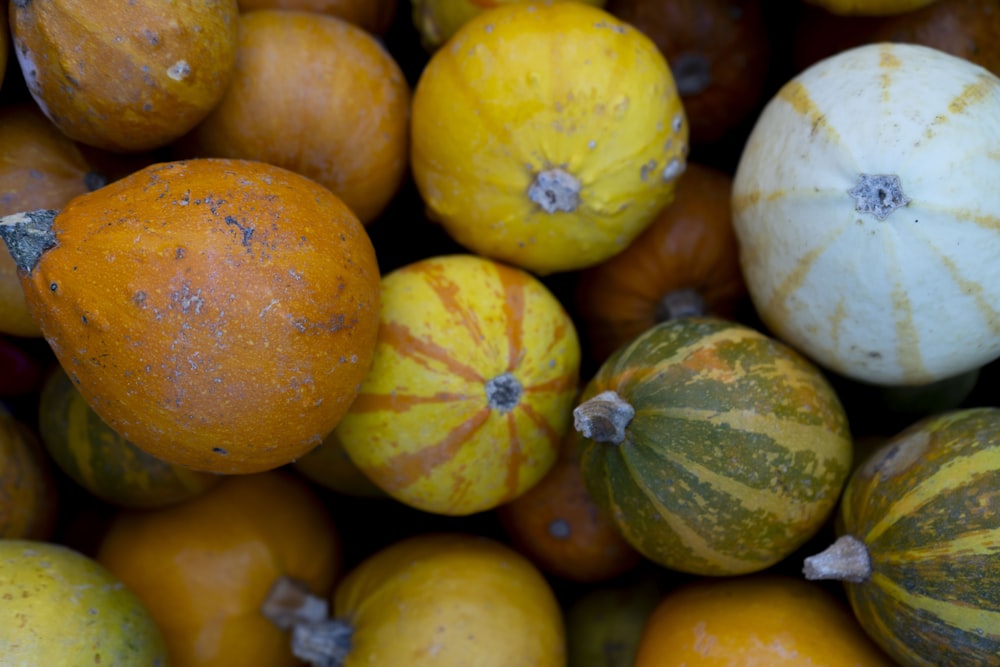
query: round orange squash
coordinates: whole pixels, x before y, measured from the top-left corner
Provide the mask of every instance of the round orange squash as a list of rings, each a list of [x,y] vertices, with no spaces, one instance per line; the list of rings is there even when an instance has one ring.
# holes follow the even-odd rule
[[[575,295],[577,310],[587,347],[596,363],[601,363],[615,350],[659,322],[687,315],[709,315],[733,319],[747,295],[739,263],[738,248],[729,205],[733,179],[725,172],[698,164],[690,164],[678,182],[676,200],[660,212],[652,223],[621,253],[580,273]]]
[[[410,92],[401,68],[375,37],[358,26],[330,15],[288,10],[259,10],[240,15],[239,53],[233,82],[218,105],[198,127],[177,146],[180,151],[195,155],[260,160],[295,171],[316,180],[337,194],[365,224],[377,217],[399,189],[407,169]]]
[[[499,541],[464,533],[422,533],[390,544],[365,558],[336,586],[329,618],[295,626],[292,650],[310,665],[348,667],[566,667],[565,629],[559,604],[545,577],[524,557]],[[307,605],[312,601],[307,597],[289,602]],[[290,617],[294,618],[296,606],[289,604]]]
[[[414,179],[431,217],[440,222],[455,241],[476,254],[507,262],[540,275],[589,267],[623,250],[673,198],[675,182],[683,172],[688,148],[688,123],[667,62],[652,41],[641,32],[603,10],[579,2],[517,3],[485,11],[464,24],[446,46],[433,53],[417,82],[413,96],[410,156]]]
[[[239,9],[243,12],[261,9],[283,9],[308,11],[333,15],[359,26],[376,35],[384,35],[391,25],[398,7],[398,0],[238,0]]]
[[[801,667],[805,665],[821,665],[825,667],[893,667],[894,663],[870,640],[843,601],[818,585],[797,578],[767,574],[755,574],[733,578],[701,578],[667,593],[646,620],[633,667],[730,667],[734,665],[770,667]]]
[[[422,259],[389,272],[383,277],[381,323],[373,363],[357,398],[335,430],[349,456],[370,479],[395,499],[418,509],[441,514],[462,515],[491,509],[524,493],[540,479],[556,461],[560,441],[569,429],[572,405],[577,389],[580,353],[576,330],[566,310],[541,281],[524,271],[475,255],[456,254]]]
[[[103,177],[91,167],[74,142],[67,137],[32,103],[19,103],[0,107],[0,216],[27,210],[61,207],[74,197],[102,186],[105,182]],[[0,246],[0,332],[21,336],[41,337],[40,328],[29,314],[22,289],[18,280],[16,266],[6,247]]]
[[[105,0],[98,4],[84,0],[35,0],[10,2],[10,26],[17,59],[31,95],[48,116],[67,136],[87,144],[115,151],[139,151],[164,146],[187,132],[217,104],[230,80],[235,65],[238,8],[235,0],[176,0],[167,4],[154,0]]]
[[[299,664],[291,654],[288,634],[272,624],[259,609],[276,581],[289,576],[317,596],[328,597],[341,564],[340,538],[325,506],[305,481],[280,470],[263,473],[231,476],[206,493],[190,501],[154,510],[124,510],[113,518],[97,550],[97,560],[120,579],[142,600],[165,637],[171,664],[189,667],[293,667]]]
[[[512,544],[545,573],[571,581],[584,582],[606,581],[619,576],[639,565],[643,558],[623,537],[612,519],[590,497],[580,471],[575,438],[567,436],[560,450],[559,458],[545,476],[521,496],[495,508],[501,525]]]
[[[57,515],[57,487],[43,449],[35,433],[0,403],[0,539],[49,539],[52,535]]]
[[[247,473],[278,467],[314,448],[336,425],[355,397],[369,366],[375,345],[379,314],[379,271],[370,239],[361,223],[335,195],[304,176],[260,162],[205,159],[152,165],[99,190],[75,198],[57,214],[26,214],[0,220],[0,233],[13,248],[30,310],[55,354],[89,404],[105,422],[133,444],[160,459],[204,472]],[[29,238],[42,240],[41,247],[24,241]]]

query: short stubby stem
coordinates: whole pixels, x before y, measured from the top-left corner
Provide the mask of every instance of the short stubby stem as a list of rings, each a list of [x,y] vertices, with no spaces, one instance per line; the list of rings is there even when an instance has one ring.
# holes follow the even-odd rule
[[[560,168],[551,168],[537,174],[528,189],[529,199],[548,213],[563,212],[572,212],[576,210],[580,202],[581,183],[578,179],[568,172]]]
[[[598,394],[577,406],[573,411],[574,423],[574,428],[586,438],[593,440],[597,442],[619,444],[625,440],[625,429],[635,416],[635,409],[616,392],[611,389]]]
[[[706,314],[706,305],[704,299],[698,291],[692,288],[680,288],[669,292],[663,296],[657,305],[654,315],[656,322],[663,322],[685,317],[701,316]]]
[[[53,224],[58,211],[54,210],[38,210],[7,215],[0,219],[0,237],[7,246],[14,261],[19,270],[30,273],[38,262],[44,252],[56,244],[56,239]]]
[[[858,583],[865,581],[871,576],[872,570],[870,556],[867,546],[859,539],[850,535],[842,535],[831,546],[818,554],[805,558],[803,572],[806,578],[811,580],[828,579]]]

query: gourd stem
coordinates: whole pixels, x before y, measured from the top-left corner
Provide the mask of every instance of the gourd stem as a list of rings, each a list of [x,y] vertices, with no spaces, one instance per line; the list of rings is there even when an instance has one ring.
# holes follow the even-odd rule
[[[58,212],[57,210],[38,210],[11,214],[0,218],[0,237],[7,246],[16,265],[20,271],[31,272],[44,252],[56,244],[53,222]]]
[[[864,582],[871,576],[872,570],[870,556],[867,546],[859,539],[850,535],[842,535],[830,547],[818,554],[805,558],[803,572],[808,580],[831,579],[856,583]]]
[[[701,316],[706,314],[706,303],[698,291],[692,288],[680,288],[669,292],[662,297],[658,304],[654,315],[657,322],[663,322],[685,317]]]
[[[552,168],[537,173],[528,190],[529,199],[547,213],[564,212],[574,212],[578,206],[580,201],[581,182],[574,176],[561,168]]]
[[[329,607],[326,600],[310,593],[305,584],[290,577],[279,577],[274,583],[261,607],[261,613],[280,629],[291,629],[291,650],[296,657],[312,667],[340,667],[350,651],[354,628],[344,620],[329,618]]]
[[[573,410],[574,428],[585,437],[597,442],[619,444],[624,441],[626,428],[636,414],[634,408],[618,394],[612,390],[607,390],[589,399],[578,406]]]

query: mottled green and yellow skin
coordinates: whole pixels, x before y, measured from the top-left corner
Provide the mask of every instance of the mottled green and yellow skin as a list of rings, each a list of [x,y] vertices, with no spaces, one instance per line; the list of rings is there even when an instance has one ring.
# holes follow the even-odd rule
[[[168,662],[163,637],[144,606],[130,589],[98,563],[85,555],[61,545],[33,540],[0,540],[0,665],[99,665],[103,667],[168,667]]]
[[[864,581],[846,584],[848,597],[861,625],[891,655],[904,666],[941,667],[968,665],[1000,666],[1000,516],[1000,409],[990,407],[955,410],[927,417],[895,436],[859,467],[846,485],[838,518],[840,532],[855,536],[867,546],[872,574]]]
[[[215,485],[222,477],[216,474],[199,472],[159,459],[138,448],[107,425],[88,404],[61,366],[55,369],[46,381],[39,399],[39,432],[46,450],[62,471],[92,494],[108,502],[122,507],[141,508],[159,507],[191,499]]]
[[[742,324],[711,318],[683,318],[658,324],[615,352],[600,368],[581,395],[580,404],[603,392],[612,390],[636,410],[620,442],[598,442],[577,433],[582,469],[589,492],[613,516],[626,539],[649,559],[671,569],[703,575],[735,575],[761,570],[780,561],[812,536],[831,514],[849,474],[852,448],[847,419],[840,401],[819,370],[784,344]]]

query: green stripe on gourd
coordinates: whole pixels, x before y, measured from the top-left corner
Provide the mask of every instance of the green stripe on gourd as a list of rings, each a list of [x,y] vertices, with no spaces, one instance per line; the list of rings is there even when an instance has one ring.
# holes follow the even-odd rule
[[[108,426],[91,408],[63,370],[57,367],[46,381],[39,400],[39,432],[44,446],[60,469],[91,494],[112,504],[135,508],[155,508],[193,498],[208,489],[222,478],[216,475],[194,471],[163,461],[140,450]]]
[[[709,318],[684,318],[658,324],[610,356],[588,385],[574,414],[583,473],[594,500],[611,513],[627,540],[650,559],[672,569],[707,575],[739,574],[763,569],[777,562],[812,536],[832,511],[850,469],[851,444],[846,416],[836,395],[817,368],[782,343],[742,324]]]
[[[856,617],[869,634],[904,667],[919,666],[1000,665],[1000,436],[1000,408],[989,407],[954,410],[922,419],[882,445],[851,477],[845,489],[838,521],[839,538],[828,550],[806,559],[804,572],[811,579],[842,579]]]

